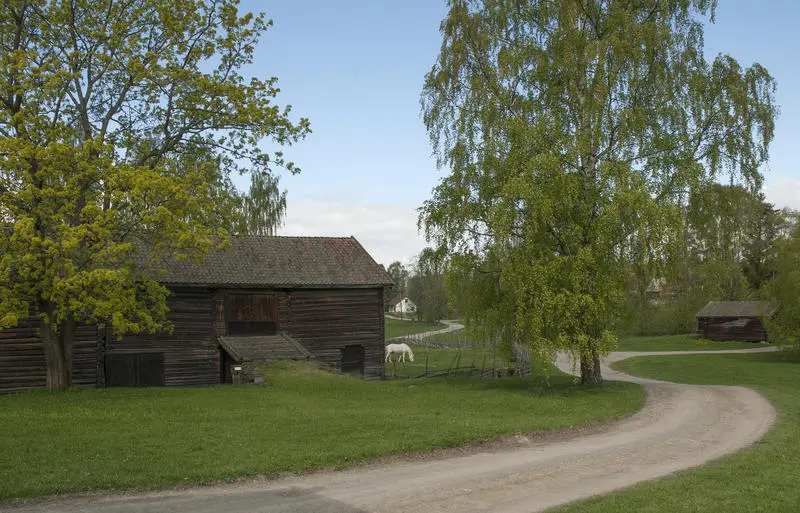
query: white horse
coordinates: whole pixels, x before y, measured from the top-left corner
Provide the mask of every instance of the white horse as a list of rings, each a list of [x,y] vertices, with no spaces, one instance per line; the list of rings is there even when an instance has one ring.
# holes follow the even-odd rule
[[[386,345],[385,360],[387,363],[390,359],[392,354],[400,354],[398,361],[405,362],[405,357],[407,353],[410,361],[414,362],[414,355],[411,349],[408,344],[404,343],[398,344],[390,344]]]

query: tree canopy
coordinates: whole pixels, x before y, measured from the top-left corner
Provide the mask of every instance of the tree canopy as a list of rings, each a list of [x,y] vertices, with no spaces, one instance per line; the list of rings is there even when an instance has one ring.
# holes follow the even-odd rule
[[[430,248],[424,248],[417,257],[412,266],[412,271],[407,281],[408,296],[415,302],[417,307],[416,314],[418,318],[427,322],[436,322],[448,317],[448,297],[444,278],[446,266],[443,255]]]
[[[4,0],[0,16],[0,214],[4,223],[0,235],[0,326],[11,326],[32,313],[41,318],[41,332],[48,366],[47,383],[52,390],[70,386],[72,338],[76,322],[95,322],[112,324],[117,333],[151,331],[165,327],[165,288],[157,282],[162,257],[200,258],[206,251],[224,244],[227,234],[240,223],[242,208],[230,176],[251,171],[256,190],[254,210],[277,215],[264,206],[276,200],[277,212],[282,212],[284,199],[274,193],[277,183],[271,173],[276,166],[298,171],[280,152],[264,150],[299,141],[310,131],[307,119],[290,120],[290,108],[276,106],[277,78],[247,78],[242,70],[253,62],[254,45],[270,23],[264,16],[238,12],[238,0],[72,0]]]
[[[600,384],[599,356],[614,345],[613,333],[630,261],[655,266],[680,243],[682,213],[691,192],[724,176],[751,191],[761,187],[760,165],[767,159],[776,113],[774,80],[759,63],[745,68],[730,56],[720,55],[708,63],[703,52],[703,21],[714,18],[715,0],[647,0],[632,3],[603,0],[450,0],[448,13],[441,25],[443,41],[437,61],[426,77],[422,99],[424,119],[441,166],[451,168],[424,206],[420,220],[429,238],[452,254],[466,276],[482,275],[487,289],[500,298],[485,314],[541,354],[551,356],[557,350],[569,350],[580,359],[583,383]]]
[[[775,279],[769,281],[766,286],[766,296],[776,311],[773,317],[767,320],[767,326],[771,339],[782,344],[793,345],[796,351],[800,356],[800,217],[795,215],[787,238],[778,241],[775,259]]]

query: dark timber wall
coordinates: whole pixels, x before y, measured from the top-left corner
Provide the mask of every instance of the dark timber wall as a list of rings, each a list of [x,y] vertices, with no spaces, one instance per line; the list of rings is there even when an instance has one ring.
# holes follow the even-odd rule
[[[36,317],[31,317],[20,322],[17,327],[0,330],[0,393],[9,393],[34,388],[44,388],[46,384],[46,364],[41,340],[38,334],[40,320]],[[77,325],[73,350],[73,384],[96,386],[99,362],[97,356],[98,334],[97,326]]]
[[[287,333],[303,345],[320,363],[369,379],[380,379],[384,376],[383,353],[384,344],[383,289],[322,289],[294,290],[175,288],[167,300],[168,318],[175,328],[171,333],[125,335],[119,340],[111,333],[105,334],[95,326],[81,325],[77,326],[73,354],[73,383],[88,386],[162,384],[166,386],[198,386],[219,384],[221,377],[221,362],[217,336],[226,334],[226,297],[246,295],[274,296],[274,315],[278,331]],[[0,393],[18,391],[46,386],[46,366],[36,318],[30,318],[15,328],[0,330]]]
[[[384,345],[383,294],[382,289],[348,289],[334,290],[293,290],[289,296],[289,334],[295,338],[315,356],[319,362],[341,370],[343,352],[346,346],[361,345],[364,349],[364,367],[363,378],[368,379],[381,379],[384,374],[383,355]]]
[[[710,340],[723,341],[746,341],[753,342],[768,341],[767,331],[760,319],[756,317],[700,317],[698,320],[698,332],[702,337]]]
[[[187,289],[173,289],[173,294],[167,298],[167,305],[170,310],[168,318],[174,327],[173,333],[161,332],[154,334],[125,335],[118,341],[112,338],[106,341],[106,355],[124,354],[163,353],[164,386],[197,386],[218,384],[220,380],[220,369],[219,352],[213,325],[213,292],[209,289]]]

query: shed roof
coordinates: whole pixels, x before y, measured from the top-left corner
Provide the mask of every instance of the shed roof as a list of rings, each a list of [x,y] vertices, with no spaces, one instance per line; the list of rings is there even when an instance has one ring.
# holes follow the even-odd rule
[[[239,236],[231,239],[231,246],[226,250],[207,253],[202,264],[185,261],[169,260],[161,263],[166,273],[160,280],[165,283],[182,285],[308,288],[327,288],[332,287],[355,288],[380,287],[392,285],[392,280],[354,237]]]
[[[297,360],[301,361],[311,359],[311,354],[302,345],[284,333],[270,336],[222,336],[218,337],[219,344],[232,358],[237,363],[248,361]]]
[[[711,318],[718,317],[757,317],[768,316],[772,314],[774,310],[767,302],[761,301],[711,301],[696,314],[696,317],[707,317]]]

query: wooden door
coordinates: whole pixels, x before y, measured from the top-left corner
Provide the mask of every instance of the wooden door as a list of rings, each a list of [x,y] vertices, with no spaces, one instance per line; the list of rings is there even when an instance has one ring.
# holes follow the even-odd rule
[[[347,345],[342,350],[342,355],[341,372],[359,378],[363,378],[364,373],[365,353],[363,345]]]

